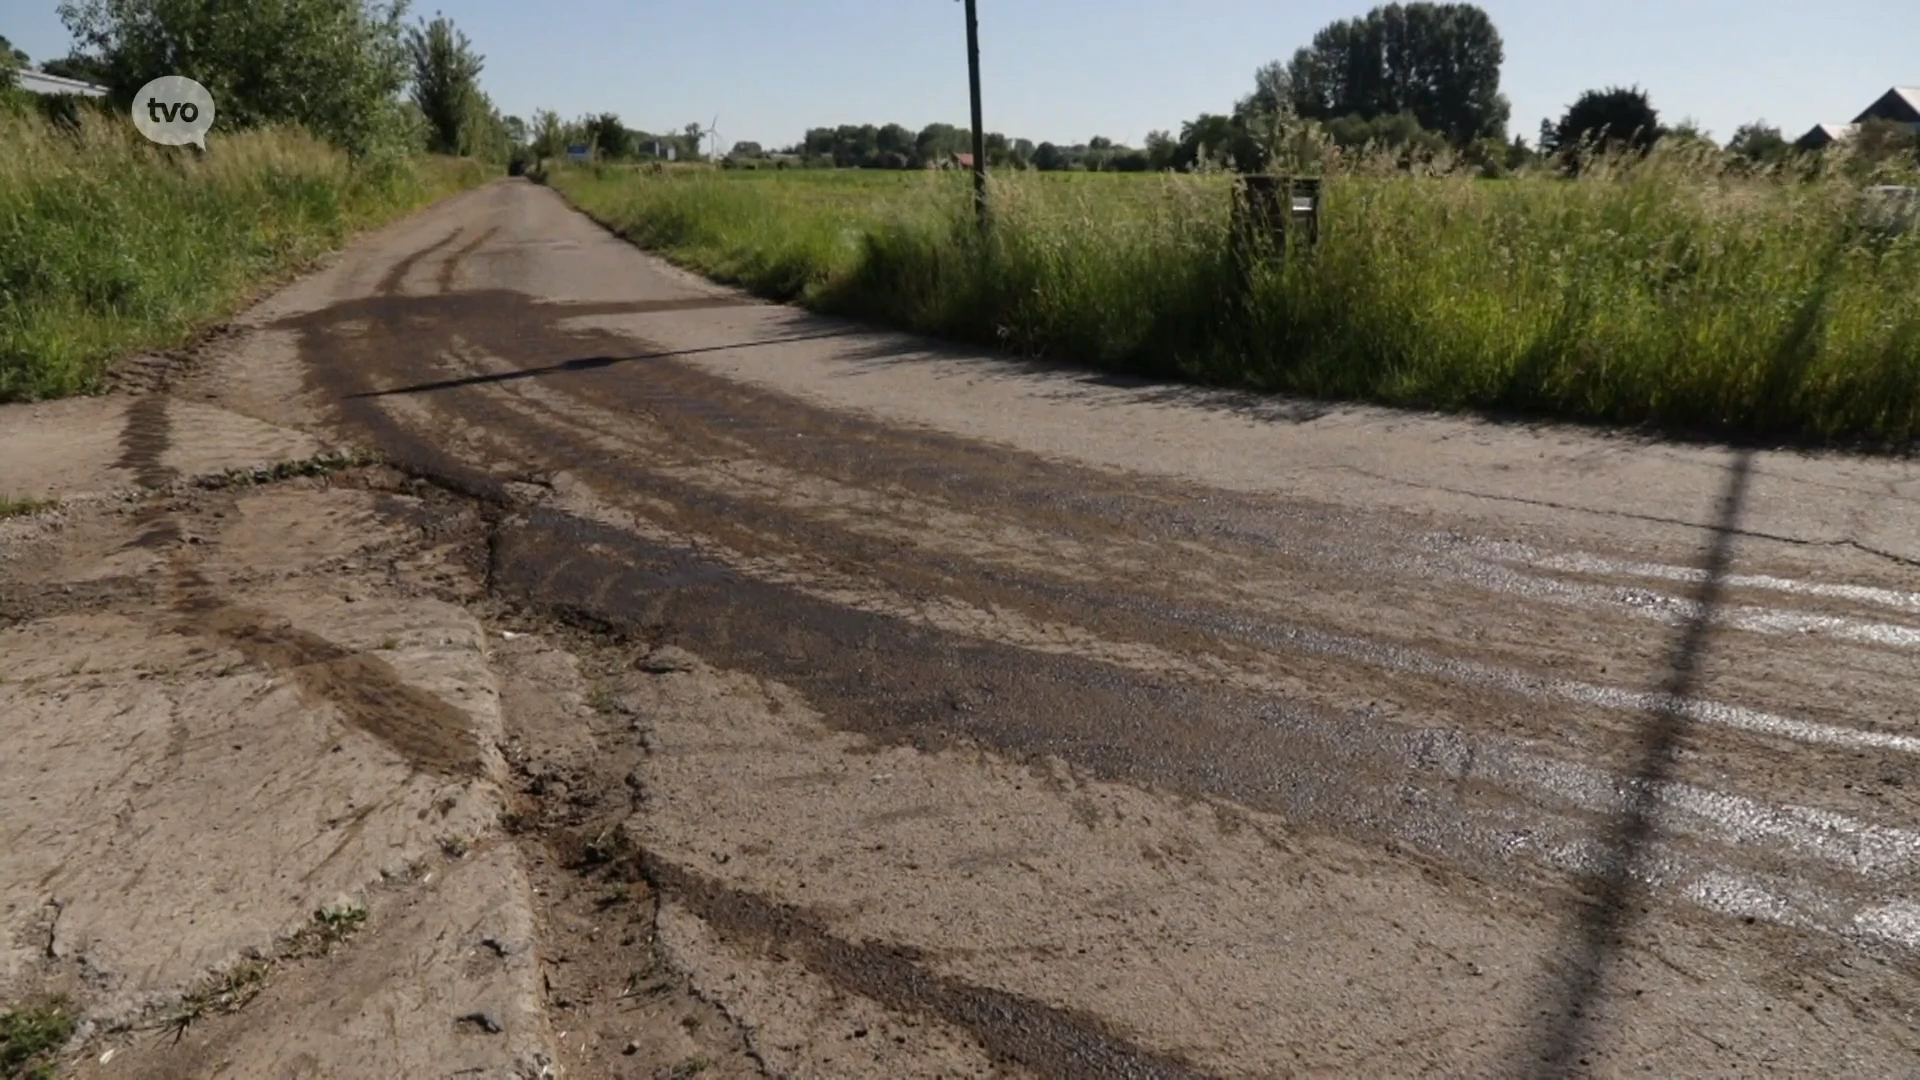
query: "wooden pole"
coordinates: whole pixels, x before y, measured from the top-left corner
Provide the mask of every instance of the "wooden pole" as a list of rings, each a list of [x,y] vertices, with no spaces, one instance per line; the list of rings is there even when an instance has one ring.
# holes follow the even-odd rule
[[[964,0],[965,6],[969,63],[975,208],[979,226],[984,232],[988,226],[987,170],[982,113],[981,87],[976,0]]]

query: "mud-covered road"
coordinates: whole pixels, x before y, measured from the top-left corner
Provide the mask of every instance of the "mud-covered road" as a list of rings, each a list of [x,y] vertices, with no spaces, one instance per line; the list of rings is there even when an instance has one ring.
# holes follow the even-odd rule
[[[1564,1073],[1907,1075],[1920,1070],[1920,471],[1912,463],[1735,450],[1147,385],[958,350],[760,303],[663,267],[529,183],[501,181],[387,231],[286,296],[227,361],[226,403],[272,421],[344,432],[411,470],[498,506],[488,573],[498,594],[684,650],[713,669],[704,683],[662,681],[645,707],[660,719],[650,801],[636,825],[675,919],[727,961],[694,980],[733,1015],[771,1032],[792,994],[850,995],[954,1031],[1000,1069],[1084,1076]]]

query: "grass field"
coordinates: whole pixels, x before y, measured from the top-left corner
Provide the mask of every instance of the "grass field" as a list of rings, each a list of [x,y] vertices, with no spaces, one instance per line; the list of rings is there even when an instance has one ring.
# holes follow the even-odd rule
[[[1668,152],[1637,165],[1592,167],[1577,182],[1542,176],[1487,182],[1462,175],[1408,176],[1366,166],[1328,181],[1320,249],[1260,263],[1244,282],[1230,253],[1228,181],[1218,176],[1011,173],[993,182],[994,228],[986,240],[975,234],[965,175],[844,171],[681,171],[660,175],[615,167],[557,169],[550,181],[571,199],[643,246],[761,294],[950,337],[1134,372],[1316,395],[1450,409],[1480,409],[1719,433],[1903,445],[1920,432],[1920,233],[1891,238],[1859,227],[1859,182],[1836,175],[1748,178],[1724,175],[1696,153]]]
[[[343,154],[298,132],[259,131],[211,139],[207,155],[149,145],[125,125],[100,121],[75,136],[55,131],[35,116],[0,115],[0,296],[0,402],[61,396],[95,390],[109,361],[130,351],[178,346],[200,327],[227,316],[261,285],[339,244],[350,232],[412,209],[443,193],[480,182],[491,172],[475,162],[456,159],[399,158],[377,166],[350,167]]]

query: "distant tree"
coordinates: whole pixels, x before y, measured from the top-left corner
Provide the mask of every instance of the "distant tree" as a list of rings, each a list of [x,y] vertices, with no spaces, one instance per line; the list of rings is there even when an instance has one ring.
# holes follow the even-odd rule
[[[1485,136],[1503,136],[1511,107],[1498,88],[1505,47],[1489,16],[1473,3],[1415,3],[1378,6],[1365,17],[1334,22],[1315,35],[1311,45],[1298,50],[1286,70],[1284,90],[1301,116],[1322,121],[1350,115],[1368,119],[1410,111],[1424,128],[1442,133],[1455,146],[1465,146]],[[1261,69],[1267,85],[1256,92],[1271,98],[1283,89],[1276,72]]]
[[[1159,171],[1174,168],[1180,151],[1180,143],[1170,132],[1163,130],[1155,130],[1148,133],[1145,144],[1145,152],[1152,170]]]
[[[1291,77],[1286,67],[1276,60],[1256,69],[1253,92],[1236,104],[1236,113],[1247,115],[1291,115],[1297,113]]]
[[[528,127],[525,120],[517,116],[505,116],[502,121],[503,131],[510,144],[514,146],[525,146],[528,142]]]
[[[737,158],[759,158],[767,156],[760,143],[751,141],[739,141],[734,143],[730,151],[730,156]]]
[[[1208,113],[1183,124],[1177,150],[1173,156],[1173,167],[1185,170],[1202,165],[1230,166],[1242,172],[1254,172],[1266,167],[1270,151],[1270,140],[1260,137],[1264,134],[1251,126],[1249,117]]]
[[[269,122],[294,122],[357,153],[397,139],[402,131],[398,94],[407,81],[408,66],[400,0],[277,0],[240,7],[203,0],[62,0],[58,13],[83,50],[104,62],[111,99],[124,108],[143,84],[164,74],[180,74],[204,83],[219,106],[219,125],[240,127]]]
[[[1032,159],[1033,166],[1042,171],[1058,171],[1067,168],[1070,162],[1066,154],[1057,146],[1049,142],[1042,142],[1037,146]]]
[[[632,156],[634,149],[632,135],[614,112],[604,112],[587,119],[585,126],[586,142],[595,149],[600,157],[608,159],[622,159]]]
[[[47,74],[81,81],[96,85],[106,85],[111,76],[106,63],[96,57],[79,53],[71,53],[67,56],[47,61],[40,66],[40,70]]]
[[[970,132],[962,130],[951,124],[935,123],[926,126],[915,137],[915,155],[918,161],[926,163],[944,160],[952,154],[966,152],[970,149]]]
[[[1399,151],[1430,156],[1446,148],[1448,143],[1442,134],[1424,129],[1410,110],[1393,115],[1368,118],[1349,116],[1336,118],[1325,125],[1326,134],[1334,144],[1348,150],[1358,150],[1371,147],[1377,150]]]
[[[1015,163],[1024,167],[1031,162],[1037,150],[1037,146],[1033,141],[1023,138],[1013,140],[1012,149],[1012,155]]]
[[[1793,147],[1778,127],[1761,120],[1738,127],[1728,143],[1727,150],[1735,159],[1753,166],[1766,166],[1780,163],[1790,156]]]
[[[556,156],[563,154],[567,141],[563,123],[553,110],[542,109],[535,112],[530,123],[531,143],[530,147],[537,160]]]
[[[1012,143],[1004,133],[990,132],[983,137],[989,166],[1002,167],[1013,164],[1013,156]]]
[[[1920,128],[1891,120],[1876,118],[1858,124],[1849,143],[1854,161],[1867,169],[1895,163],[1920,164]]]
[[[1543,152],[1565,154],[1585,144],[1608,149],[1633,149],[1643,152],[1651,148],[1663,133],[1657,112],[1645,92],[1637,88],[1610,87],[1604,90],[1591,90],[1582,94],[1557,123],[1542,122],[1541,147]]]
[[[1688,117],[1663,130],[1661,135],[1662,139],[1680,143],[1700,145],[1718,149],[1719,145],[1695,118]]]
[[[468,39],[444,15],[407,29],[406,47],[412,74],[411,98],[427,122],[428,149],[440,153],[460,153],[463,148],[463,128],[475,119],[476,98],[480,95],[478,77],[483,67],[483,57],[474,52]]]
[[[903,156],[913,153],[916,148],[914,134],[903,126],[895,123],[889,123],[879,128],[875,133],[874,148],[877,152],[899,154]]]
[[[1104,150],[1112,148],[1113,144],[1111,140],[1103,136],[1094,136],[1087,145],[1089,149],[1096,150]]]
[[[16,79],[17,71],[30,65],[30,58],[25,52],[13,46],[6,37],[0,35],[0,88],[12,86]]]

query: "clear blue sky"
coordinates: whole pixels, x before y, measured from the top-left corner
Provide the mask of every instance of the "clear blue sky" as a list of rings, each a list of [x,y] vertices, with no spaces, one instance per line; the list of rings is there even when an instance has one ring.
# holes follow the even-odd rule
[[[797,141],[809,125],[895,121],[916,129],[933,120],[967,123],[963,8],[952,0],[443,0],[436,6],[463,28],[486,58],[485,86],[506,113],[615,111],[631,127],[660,131],[718,117],[723,138],[774,145]],[[1512,130],[1533,140],[1542,117],[1557,115],[1583,88],[1640,83],[1669,122],[1692,116],[1723,141],[1738,124],[1763,116],[1795,136],[1818,121],[1848,121],[1890,85],[1920,85],[1920,0],[1484,0],[1507,45],[1502,86],[1514,105]],[[1223,111],[1247,89],[1258,64],[1289,55],[1329,21],[1366,12],[1372,0],[980,0],[987,126],[1013,136],[1074,144],[1097,134],[1137,145],[1152,128],[1173,128],[1201,111]],[[50,0],[6,0],[0,31],[37,60],[66,52],[69,41]]]

